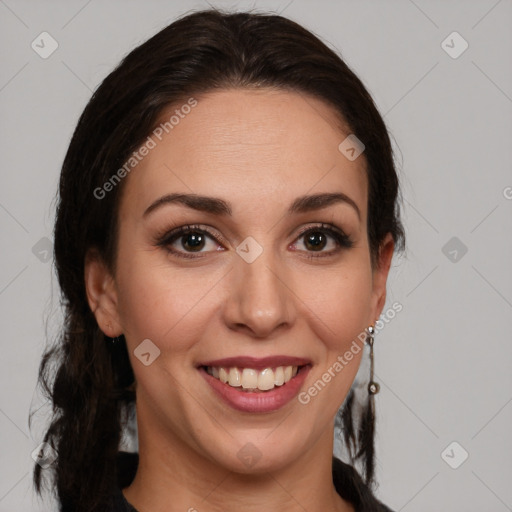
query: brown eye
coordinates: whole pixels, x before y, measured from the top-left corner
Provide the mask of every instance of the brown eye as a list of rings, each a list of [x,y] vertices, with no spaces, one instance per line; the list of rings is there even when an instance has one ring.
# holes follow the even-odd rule
[[[204,234],[197,232],[191,232],[180,236],[181,240],[181,244],[184,250],[190,250],[195,252],[199,251],[204,248],[205,242],[205,238]]]
[[[156,244],[175,256],[189,259],[200,258],[206,253],[223,249],[218,240],[218,236],[203,227],[192,225],[186,225],[173,230],[157,238]],[[344,248],[349,248],[353,246],[353,240],[337,227],[329,224],[323,224],[318,226],[310,227],[302,231],[297,240],[303,240],[304,249],[297,247],[298,242],[293,243],[293,249],[307,253],[307,257],[311,258],[335,256]],[[208,242],[212,242],[212,247],[208,251]]]
[[[305,238],[305,245],[308,250],[316,251],[321,250],[326,246],[327,240],[325,234],[319,231],[310,231]]]
[[[207,229],[188,225],[180,227],[165,234],[157,239],[156,243],[158,246],[163,247],[169,252],[179,257],[188,258],[195,258],[202,257],[203,253],[220,250],[221,246],[218,244],[216,236],[208,231]],[[203,250],[208,248],[208,241],[212,244],[210,250]],[[195,252],[199,256],[194,256]]]
[[[347,249],[353,247],[354,244],[351,238],[338,228],[328,224],[322,224],[322,225],[303,230],[297,240],[304,239],[303,244],[305,248],[304,252],[308,253],[307,257],[312,258],[333,256],[339,253],[343,248]],[[331,249],[324,250],[330,243]],[[297,241],[293,247],[297,249]]]

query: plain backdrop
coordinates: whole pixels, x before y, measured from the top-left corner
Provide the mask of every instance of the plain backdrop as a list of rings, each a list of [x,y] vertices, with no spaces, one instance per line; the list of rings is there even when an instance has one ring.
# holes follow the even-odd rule
[[[389,280],[387,307],[397,300],[404,308],[376,335],[375,371],[382,390],[377,396],[377,496],[396,511],[512,511],[512,466],[510,429],[512,417],[511,335],[512,283],[512,8],[511,0],[437,1],[424,0],[348,1],[270,0],[253,2],[213,1],[211,5],[239,10],[254,8],[282,13],[313,31],[340,54],[368,87],[385,119],[394,140],[403,192],[403,219],[407,233],[408,252],[394,261]],[[40,444],[47,408],[36,390],[37,369],[47,338],[55,333],[60,320],[58,287],[53,276],[51,252],[55,192],[63,157],[79,115],[96,87],[126,53],[188,10],[209,7],[205,1],[28,1],[0,0],[0,41],[2,60],[0,71],[0,225],[2,244],[0,271],[1,353],[0,362],[0,512],[56,511],[54,505],[37,501],[32,488],[32,451]],[[31,45],[46,31],[59,47],[45,59]],[[37,425],[29,431],[28,408],[38,409]]]

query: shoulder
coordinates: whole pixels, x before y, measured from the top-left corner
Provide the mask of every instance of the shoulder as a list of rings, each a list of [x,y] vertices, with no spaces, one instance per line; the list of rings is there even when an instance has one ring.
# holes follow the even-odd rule
[[[117,485],[112,491],[108,508],[108,512],[138,512],[126,499],[122,491],[126,487],[133,481],[138,465],[138,453],[120,451],[117,455]]]
[[[333,482],[338,493],[344,499],[352,503],[356,512],[393,512],[392,510],[377,499],[373,494],[371,490],[365,483],[357,471],[351,466],[343,462],[338,458],[333,456]]]
[[[125,498],[121,488],[119,487],[114,491],[108,512],[138,512]]]
[[[124,488],[128,486],[132,483],[136,473],[138,465],[139,457],[137,452],[128,452],[120,451],[117,455],[117,484],[120,489]]]

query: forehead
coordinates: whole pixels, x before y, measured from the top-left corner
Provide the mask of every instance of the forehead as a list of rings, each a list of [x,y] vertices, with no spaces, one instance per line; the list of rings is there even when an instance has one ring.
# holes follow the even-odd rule
[[[307,194],[338,191],[349,195],[358,205],[365,217],[367,186],[364,156],[350,162],[337,148],[349,134],[332,108],[320,100],[302,93],[264,89],[260,90],[235,89],[211,92],[194,98],[197,103],[191,109],[182,106],[195,104],[185,101],[165,110],[159,120],[168,127],[151,134],[151,148],[127,177],[121,207],[124,213],[140,215],[149,204],[160,196],[171,192],[190,193],[220,197],[232,203],[234,211],[241,209],[261,208],[262,202],[288,205],[296,197]]]

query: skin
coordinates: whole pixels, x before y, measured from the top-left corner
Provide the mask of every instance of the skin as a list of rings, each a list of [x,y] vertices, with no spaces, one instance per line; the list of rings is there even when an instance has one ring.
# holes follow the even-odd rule
[[[240,355],[292,355],[310,358],[313,365],[301,392],[317,381],[350,346],[354,339],[380,316],[385,302],[387,277],[393,253],[393,238],[388,234],[381,247],[379,267],[371,268],[367,229],[367,185],[364,155],[350,162],[337,148],[351,131],[343,130],[332,108],[317,99],[290,91],[233,89],[218,91],[198,97],[198,105],[126,176],[119,213],[119,239],[116,274],[112,276],[93,249],[86,259],[86,284],[89,303],[103,332],[112,337],[125,333],[136,382],[140,466],[132,484],[123,490],[125,497],[141,512],[183,511],[194,508],[198,511],[281,511],[350,511],[354,508],[336,493],[332,480],[333,420],[355,377],[363,350],[305,406],[295,399],[276,412],[251,414],[234,410],[220,400],[195,368],[200,361]],[[187,224],[208,225],[221,239],[206,238],[198,253],[181,244],[191,240],[185,235],[171,243],[174,250],[201,257],[194,260],[174,256],[154,241],[158,233]],[[166,204],[144,217],[143,212],[157,199],[172,192],[208,195],[230,202],[232,215],[213,215],[176,204]],[[350,204],[341,202],[311,212],[288,215],[286,209],[297,196],[340,191],[356,202],[361,217]],[[298,233],[302,227],[316,227],[321,222],[334,224],[352,238],[352,248],[339,247],[328,232],[325,245],[315,252]],[[239,257],[235,248],[250,235],[264,250],[252,264]],[[159,356],[147,367],[132,352],[148,337],[161,351]],[[257,447],[261,458],[249,468],[236,455],[249,442]],[[310,254],[334,254],[309,260]]]

